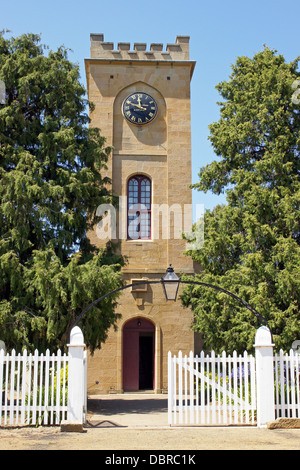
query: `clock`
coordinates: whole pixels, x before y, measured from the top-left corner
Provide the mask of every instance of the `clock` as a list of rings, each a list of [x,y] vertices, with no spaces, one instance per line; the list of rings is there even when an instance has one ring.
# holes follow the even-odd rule
[[[137,92],[129,95],[124,101],[122,107],[122,111],[125,118],[132,124],[139,125],[141,126],[149,123],[153,121],[157,114],[157,109],[158,109],[156,101],[150,95],[143,92]]]

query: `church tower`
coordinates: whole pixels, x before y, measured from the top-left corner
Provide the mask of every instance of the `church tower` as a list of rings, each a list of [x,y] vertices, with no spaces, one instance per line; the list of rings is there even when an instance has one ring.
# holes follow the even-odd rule
[[[113,240],[119,242],[120,251],[129,260],[122,272],[126,283],[130,284],[136,280],[160,280],[171,263],[178,277],[182,273],[192,274],[194,270],[191,258],[183,255],[186,243],[181,234],[191,228],[192,217],[191,172],[191,138],[190,85],[195,63],[189,60],[189,36],[177,36],[175,44],[167,44],[165,51],[162,44],[151,44],[149,51],[144,43],[119,43],[116,50],[112,42],[105,42],[102,34],[91,34],[91,57],[85,60],[88,92],[88,98],[96,105],[91,117],[91,126],[99,127],[108,144],[113,146],[106,173],[111,179],[113,193],[119,197],[119,210],[116,216],[117,225],[110,233]],[[158,393],[167,390],[167,357],[169,349],[174,354],[181,350],[185,355],[194,349],[194,334],[191,328],[193,317],[191,311],[182,307],[180,300],[166,302],[161,284],[146,284],[134,289],[129,288],[122,291],[117,310],[122,316],[118,323],[118,330],[110,329],[107,341],[88,361],[88,388],[90,393],[101,393],[146,390],[153,390]],[[106,241],[96,228],[89,236],[93,244],[100,246]]]

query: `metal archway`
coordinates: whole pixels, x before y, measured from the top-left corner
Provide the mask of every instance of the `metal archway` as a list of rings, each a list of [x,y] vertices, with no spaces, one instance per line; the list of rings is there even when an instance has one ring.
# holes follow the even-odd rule
[[[100,302],[106,298],[116,293],[131,287],[141,285],[171,283],[187,284],[194,285],[198,285],[214,289],[224,293],[228,295],[241,303],[242,305],[253,313],[259,321],[262,324],[268,327],[272,337],[272,332],[267,322],[263,316],[252,306],[248,303],[231,292],[224,289],[218,286],[198,281],[184,281],[180,279],[176,280],[166,280],[162,279],[157,281],[150,281],[144,280],[140,282],[136,282],[123,286],[108,293],[104,295],[97,299],[86,307],[76,318],[70,328],[69,335],[73,327],[74,328],[84,315]]]

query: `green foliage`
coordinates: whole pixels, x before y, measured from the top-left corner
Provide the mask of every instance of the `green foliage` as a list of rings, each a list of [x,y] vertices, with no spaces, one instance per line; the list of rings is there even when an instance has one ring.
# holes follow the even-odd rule
[[[202,268],[197,280],[220,286],[234,293],[253,306],[269,322],[277,348],[289,349],[293,341],[300,338],[300,315],[299,311],[300,291],[300,215],[299,211],[300,191],[299,175],[300,135],[300,107],[292,101],[292,83],[299,78],[298,60],[288,63],[274,51],[266,48],[252,58],[240,57],[232,68],[232,73],[228,82],[222,82],[217,87],[224,101],[220,103],[220,120],[210,125],[210,140],[219,159],[201,169],[199,175],[200,181],[193,186],[200,191],[212,191],[217,194],[226,191],[227,204],[205,212],[204,247],[188,253]],[[188,287],[182,296],[183,304],[191,306],[195,314],[195,329],[204,335],[205,347],[211,347],[217,351],[250,350],[254,340],[255,330],[259,325],[253,314],[226,295],[207,288]]]
[[[106,163],[111,149],[105,145],[105,139],[96,128],[88,128],[89,118],[86,109],[94,107],[85,98],[86,91],[80,83],[79,68],[68,60],[67,50],[61,47],[56,51],[50,51],[40,44],[40,37],[32,34],[6,39],[0,33],[0,78],[6,85],[6,102],[0,105],[0,316],[1,338],[9,348],[19,349],[25,347],[30,350],[62,347],[67,341],[67,331],[76,316],[91,302],[104,293],[121,286],[120,265],[124,262],[114,254],[111,246],[100,252],[90,245],[86,235],[97,221],[96,212],[98,206],[103,203],[111,203],[113,199],[109,187],[110,180],[101,176],[101,170],[106,168]],[[105,339],[107,329],[116,322],[115,308],[117,296],[100,305],[90,313],[84,332],[86,343],[93,352]]]

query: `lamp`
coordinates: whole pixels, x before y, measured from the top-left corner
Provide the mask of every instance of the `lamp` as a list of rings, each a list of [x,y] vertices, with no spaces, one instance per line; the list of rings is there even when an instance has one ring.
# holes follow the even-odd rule
[[[176,301],[180,280],[176,274],[175,273],[173,268],[171,264],[170,264],[166,271],[166,273],[162,279],[161,280],[163,287],[164,293],[167,301],[170,300]]]

